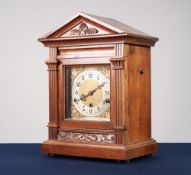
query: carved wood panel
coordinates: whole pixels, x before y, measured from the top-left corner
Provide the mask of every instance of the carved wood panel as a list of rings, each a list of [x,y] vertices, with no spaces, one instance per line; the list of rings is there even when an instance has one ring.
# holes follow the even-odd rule
[[[83,22],[81,23],[80,23],[79,27],[71,30],[69,33],[71,35],[79,35],[77,36],[84,35],[90,35],[98,33],[98,29],[97,29],[93,27],[87,27],[89,26],[85,23]]]
[[[87,142],[88,144],[88,142],[101,143],[115,143],[115,135],[112,133],[108,134],[96,133],[90,133],[74,132],[70,132],[66,131],[68,132],[59,132],[58,137],[58,139],[65,141],[83,142]]]

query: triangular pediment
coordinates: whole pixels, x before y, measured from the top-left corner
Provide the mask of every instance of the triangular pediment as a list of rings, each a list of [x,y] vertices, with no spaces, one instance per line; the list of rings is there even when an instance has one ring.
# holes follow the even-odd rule
[[[159,39],[154,37],[153,37],[142,32],[119,21],[115,20],[115,19],[98,16],[81,12],[76,15],[67,21],[62,25],[58,27],[54,30],[46,34],[40,38],[39,37],[39,41],[43,41],[64,40],[76,39],[84,37],[84,38],[95,37],[101,37],[105,35],[106,37],[115,36],[113,35],[120,36],[128,36],[136,38],[141,38],[145,39],[146,38],[155,42]]]
[[[118,28],[109,24],[102,19],[106,19],[105,20],[108,18],[99,17],[87,14],[81,12],[69,20],[63,25],[58,27],[54,30],[43,36],[42,38],[59,38],[70,37],[83,36],[87,36],[104,35],[121,33],[125,33],[125,31]]]

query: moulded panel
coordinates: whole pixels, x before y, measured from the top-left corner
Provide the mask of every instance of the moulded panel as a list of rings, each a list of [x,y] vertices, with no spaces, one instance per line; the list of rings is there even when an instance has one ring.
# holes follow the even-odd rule
[[[75,47],[63,47],[59,48],[60,54],[59,53],[59,58],[74,58],[91,57],[113,57],[115,53],[114,48],[115,47],[111,45],[105,46],[97,46]]]
[[[129,107],[129,137],[129,141],[132,142],[142,141],[150,139],[151,135],[151,105],[150,78],[150,48],[148,47],[136,46],[130,46],[130,56],[128,60],[128,75],[129,73],[128,80],[128,93],[129,101],[128,99]]]

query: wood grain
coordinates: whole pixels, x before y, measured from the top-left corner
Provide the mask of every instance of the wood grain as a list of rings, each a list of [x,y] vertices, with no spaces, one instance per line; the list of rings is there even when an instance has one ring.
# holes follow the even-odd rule
[[[128,62],[128,68],[129,80],[128,84],[129,104],[129,142],[132,142],[143,141],[151,138],[151,107],[150,78],[150,48],[146,47],[136,46],[130,46],[130,54]],[[141,70],[145,72],[142,74],[140,73]]]
[[[45,46],[49,47],[49,58],[46,62],[49,74],[49,120],[48,127],[49,133],[48,140],[42,143],[41,147],[41,151],[45,153],[52,154],[90,157],[122,160],[126,160],[155,153],[157,150],[157,144],[155,140],[151,138],[151,63],[150,46],[153,46],[158,39],[153,37],[133,35],[128,35],[125,33],[116,33],[111,29],[107,29],[110,34],[105,35],[68,37],[66,38],[58,38],[78,24],[83,18],[77,18],[50,35],[46,38],[39,39]],[[110,66],[110,108],[111,122],[101,121],[94,121],[72,120],[66,118],[66,105],[65,101],[66,95],[66,76],[65,71],[66,67],[77,66]],[[61,139],[58,139],[59,132],[68,133],[72,136],[76,133],[85,137],[83,143]],[[109,133],[115,136],[111,143],[101,144],[97,142],[93,143],[85,140],[90,136],[94,136],[99,135],[103,140]],[[100,24],[87,20],[85,22],[90,23],[96,27],[107,30]]]

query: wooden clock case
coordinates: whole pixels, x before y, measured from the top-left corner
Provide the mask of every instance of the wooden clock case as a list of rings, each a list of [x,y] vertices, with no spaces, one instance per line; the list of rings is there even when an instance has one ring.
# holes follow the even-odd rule
[[[157,151],[157,145],[155,140],[151,138],[151,54],[150,47],[154,45],[158,38],[153,37],[137,30],[118,21],[111,19],[83,13],[79,13],[71,19],[64,25],[49,33],[39,39],[46,47],[49,47],[49,57],[47,61],[49,76],[49,112],[48,135],[48,139],[41,144],[41,151],[45,153],[59,155],[67,155],[89,157],[123,160],[128,160],[133,158],[151,154]],[[66,120],[65,111],[65,76],[64,71],[66,66],[75,65],[106,65],[110,65],[110,74],[111,78],[110,83],[110,108],[111,122],[89,121]]]

